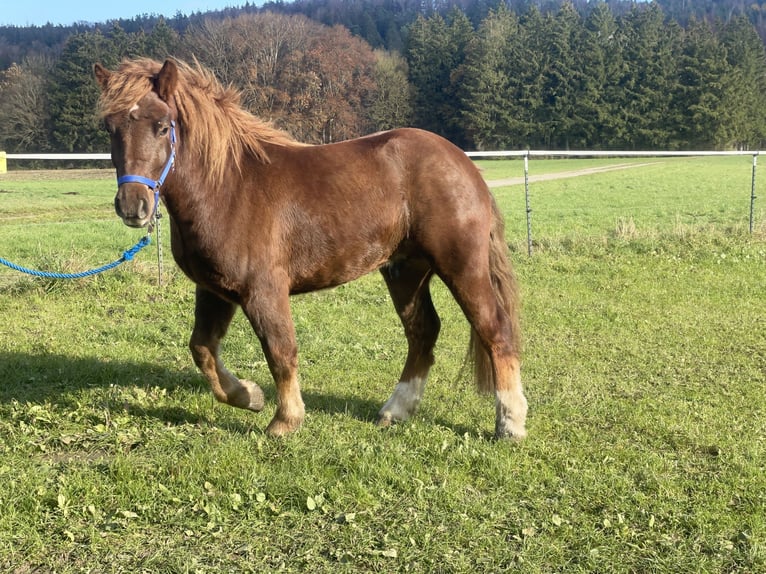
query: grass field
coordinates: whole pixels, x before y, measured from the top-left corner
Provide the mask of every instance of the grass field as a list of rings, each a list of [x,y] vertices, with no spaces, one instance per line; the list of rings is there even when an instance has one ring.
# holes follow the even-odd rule
[[[433,282],[434,298],[443,322],[436,363],[419,413],[409,422],[381,431],[372,422],[393,388],[404,360],[405,342],[382,281],[376,274],[336,289],[293,299],[307,418],[299,433],[277,441],[262,434],[274,410],[274,389],[256,339],[240,314],[225,341],[224,354],[230,369],[261,384],[268,400],[264,413],[252,414],[216,404],[185,347],[192,323],[193,287],[174,267],[166,247],[162,289],[158,287],[154,246],[120,269],[95,278],[66,282],[31,279],[0,267],[0,571],[13,573],[428,572],[766,572],[766,231],[763,203],[766,176],[760,179],[756,233],[748,234],[750,158],[660,159],[647,166],[531,185],[535,255],[527,257],[523,186],[494,190],[507,221],[507,237],[522,289],[525,350],[523,376],[530,405],[527,441],[517,445],[493,441],[494,407],[490,398],[477,396],[462,369],[468,326],[443,285]],[[111,261],[141,236],[113,216],[114,175],[93,172],[79,175],[52,173],[43,179],[15,172],[0,176],[0,256],[31,267],[76,271]],[[530,161],[531,174],[604,165],[605,160]],[[488,179],[522,176],[519,161],[480,162]]]

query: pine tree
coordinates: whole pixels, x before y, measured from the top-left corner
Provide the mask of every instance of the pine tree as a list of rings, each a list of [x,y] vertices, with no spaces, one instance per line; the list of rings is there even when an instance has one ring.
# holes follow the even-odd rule
[[[547,117],[547,108],[544,102],[544,93],[546,78],[551,62],[551,56],[546,47],[549,31],[550,19],[546,19],[534,5],[523,15],[520,40],[516,46],[514,73],[516,88],[516,97],[519,105],[520,115],[528,147],[547,147],[550,139],[544,128]]]
[[[620,88],[619,81],[622,65],[622,48],[618,41],[618,24],[612,12],[605,3],[599,2],[589,14],[583,25],[582,46],[577,59],[581,77],[581,91],[578,102],[580,120],[578,137],[588,149],[608,149],[614,147],[619,134],[624,132],[625,127],[616,108]]]
[[[409,39],[406,53],[409,69],[409,78],[413,88],[414,121],[418,126],[435,132],[446,137],[458,145],[464,145],[466,138],[460,122],[460,110],[459,86],[462,78],[454,74],[463,63],[467,46],[473,34],[473,30],[465,15],[457,10],[451,13],[451,23],[438,14],[429,18],[419,17],[409,30]]]
[[[730,68],[724,82],[723,106],[726,116],[723,130],[724,146],[739,149],[757,149],[763,145],[766,140],[766,51],[754,28],[745,17],[732,19],[722,30],[722,42],[726,50],[726,58]]]
[[[691,149],[705,149],[725,146],[723,131],[725,117],[723,113],[724,81],[729,72],[729,65],[725,56],[725,50],[706,23],[692,19],[684,33],[683,47],[679,64],[679,82],[675,105],[677,116],[680,120],[677,130],[677,136],[681,142],[681,146]]]
[[[106,134],[97,124],[95,111],[99,93],[93,76],[92,67],[95,62],[101,62],[108,66],[114,66],[118,59],[113,47],[99,31],[76,34],[70,37],[65,46],[60,59],[52,73],[49,94],[49,99],[52,110],[52,131],[53,149],[62,152],[85,152],[102,151],[108,148],[108,140]]]
[[[575,143],[580,146],[584,145],[582,132],[583,120],[579,103],[582,79],[582,69],[577,64],[577,60],[580,55],[580,33],[582,28],[579,15],[570,2],[564,2],[555,17],[548,16],[549,34],[546,35],[547,41],[546,50],[550,55],[550,64],[545,73],[543,101],[546,112],[543,128],[549,139],[549,146],[568,149],[575,135],[579,133]]]
[[[146,38],[144,51],[147,56],[160,60],[162,60],[176,53],[179,47],[179,40],[178,33],[169,26],[164,18],[160,18]]]
[[[625,132],[617,143],[629,149],[671,149],[680,145],[673,131],[678,124],[672,98],[678,89],[677,65],[680,49],[680,28],[672,21],[666,22],[660,8],[655,4],[650,4],[646,9],[634,7],[630,14],[620,22],[620,41],[624,43],[624,70],[620,79],[621,97],[615,106],[624,114]]]
[[[464,68],[461,98],[465,131],[473,147],[480,149],[512,149],[526,144],[523,123],[519,118],[518,102],[513,74],[512,44],[518,41],[520,32],[518,18],[502,3],[496,11],[491,11],[481,24],[476,36],[468,46]]]

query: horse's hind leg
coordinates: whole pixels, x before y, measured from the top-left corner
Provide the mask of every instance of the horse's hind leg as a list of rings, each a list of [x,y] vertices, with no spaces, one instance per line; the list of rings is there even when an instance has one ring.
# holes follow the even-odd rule
[[[429,371],[434,362],[433,350],[440,330],[440,322],[430,297],[429,282],[433,273],[429,264],[424,260],[408,260],[389,265],[381,270],[402,323],[408,343],[408,353],[400,379],[392,395],[379,411],[378,422],[379,426],[389,426],[392,422],[406,420],[415,412],[421,400]]]
[[[228,302],[208,291],[198,287],[196,292],[195,321],[189,346],[195,363],[207,379],[217,401],[237,407],[257,411],[263,410],[264,402],[263,393],[259,386],[252,382],[238,379],[225,368],[218,355],[219,345],[226,332],[236,310],[236,305]]]
[[[520,374],[520,364],[518,344],[518,335],[513,333],[515,325],[494,290],[488,272],[474,271],[462,275],[443,277],[462,309],[473,329],[472,337],[478,337],[478,343],[486,352],[489,358],[489,364],[477,367],[477,383],[481,391],[495,391],[496,417],[495,434],[497,438],[509,438],[519,440],[526,436],[525,424],[527,413],[527,402],[523,392]],[[481,357],[477,356],[481,351],[475,348],[474,361],[480,361]],[[485,368],[490,372],[482,373]]]
[[[520,374],[518,319],[518,305],[515,282],[505,252],[506,246],[499,229],[488,246],[479,240],[454,243],[449,251],[442,250],[434,257],[438,274],[444,281],[461,307],[473,330],[472,337],[479,344],[472,344],[473,358],[475,362],[476,382],[480,391],[495,392],[496,418],[495,433],[497,438],[521,439],[526,436],[525,424],[527,413],[527,402],[523,392]],[[482,237],[475,233],[464,237]]]

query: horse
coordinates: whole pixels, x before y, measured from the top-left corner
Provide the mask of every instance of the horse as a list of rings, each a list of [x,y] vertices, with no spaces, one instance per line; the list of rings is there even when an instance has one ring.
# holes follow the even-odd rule
[[[307,145],[243,108],[239,90],[223,86],[206,67],[171,58],[161,62],[140,58],[124,61],[112,72],[97,62],[92,69],[100,89],[97,112],[110,136],[111,158],[119,181],[114,210],[126,225],[138,228],[150,225],[161,200],[170,218],[172,255],[180,269],[196,284],[194,322],[189,345],[194,362],[207,380],[217,401],[256,412],[264,408],[264,395],[257,383],[239,379],[225,368],[218,348],[238,307],[242,309],[259,340],[276,388],[276,411],[265,432],[280,437],[297,430],[306,416],[298,379],[298,351],[289,296],[334,287],[379,269],[407,337],[408,350],[401,376],[376,418],[382,428],[411,418],[421,402],[441,325],[428,287],[434,274],[446,285],[470,324],[469,356],[479,392],[495,395],[495,437],[518,440],[526,436],[527,403],[521,382],[518,286],[509,259],[501,213],[478,169],[462,150],[436,134],[412,128],[396,129],[331,144]]]

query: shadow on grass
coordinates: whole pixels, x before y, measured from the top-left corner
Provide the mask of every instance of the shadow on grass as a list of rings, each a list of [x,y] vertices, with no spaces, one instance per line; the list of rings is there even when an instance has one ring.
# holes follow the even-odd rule
[[[169,389],[184,389],[193,393],[211,393],[203,378],[194,368],[182,369],[170,369],[154,364],[125,361],[101,360],[46,354],[14,353],[0,353],[0,403],[9,403],[14,400],[23,403],[42,404],[48,402],[64,407],[77,408],[78,395],[83,391],[113,387],[126,388],[134,387],[139,388],[155,387]],[[324,393],[304,390],[303,397],[307,411],[319,411],[329,414],[342,414],[364,422],[374,423],[381,403],[359,398],[351,394]],[[168,424],[198,424],[206,422],[204,416],[182,406],[149,406],[128,403],[120,405],[133,415],[158,419]],[[253,425],[257,428],[265,428],[273,411],[276,397],[274,386],[270,379],[262,376],[254,379],[263,388],[266,401],[265,413],[256,416],[264,417]],[[242,432],[249,432],[253,427],[242,425]]]
[[[139,387],[154,386],[172,388],[201,389],[201,379],[195,381],[188,370],[173,371],[148,363],[80,358],[61,355],[4,352],[0,356],[0,402],[8,402],[15,399],[21,402],[41,403],[47,401],[67,405],[74,393],[82,390],[113,387]]]

